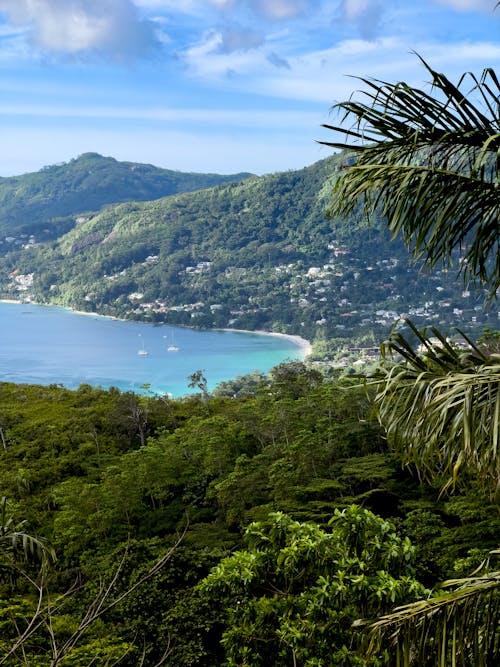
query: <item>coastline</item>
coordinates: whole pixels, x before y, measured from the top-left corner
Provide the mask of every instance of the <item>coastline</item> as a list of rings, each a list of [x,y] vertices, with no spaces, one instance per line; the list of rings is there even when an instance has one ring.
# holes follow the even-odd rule
[[[71,307],[66,306],[62,306],[58,304],[46,303],[39,303],[32,301],[25,301],[13,299],[0,298],[0,303],[6,303],[22,305],[32,305],[42,307],[52,307],[61,308],[68,311],[79,315],[83,315],[95,317],[99,317],[106,318],[118,321],[127,321],[125,319],[110,315],[105,315],[95,312],[83,311],[77,310]]]
[[[312,354],[312,344],[306,339],[298,335],[278,333],[261,330],[254,330],[230,328],[218,328],[213,330],[250,334],[279,337],[291,341],[300,348],[303,354],[303,359],[305,359]]]
[[[298,335],[286,334],[261,330],[254,330],[231,328],[215,328],[208,330],[217,331],[224,331],[238,333],[253,334],[279,337],[294,343],[301,351],[303,355],[302,359],[305,360],[312,352],[312,344],[307,340]],[[1,298],[0,303],[8,303],[22,305],[30,305],[45,306],[49,307],[54,306],[61,307],[76,314],[97,317],[102,317],[120,321],[129,321],[125,319],[110,315],[103,315],[96,312],[82,311],[70,307],[60,306],[56,304],[40,304],[31,301],[27,302],[21,300]],[[178,326],[164,323],[164,325],[173,327]],[[143,323],[149,324],[147,321]]]

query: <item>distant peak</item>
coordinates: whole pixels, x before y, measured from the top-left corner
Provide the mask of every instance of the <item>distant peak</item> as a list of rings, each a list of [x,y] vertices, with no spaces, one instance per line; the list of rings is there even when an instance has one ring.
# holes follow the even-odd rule
[[[94,152],[87,152],[80,155],[76,158],[75,159],[76,161],[81,160],[87,160],[91,159],[93,160],[97,159],[102,160],[108,160],[117,161],[114,159],[115,158],[102,156],[101,154]]]

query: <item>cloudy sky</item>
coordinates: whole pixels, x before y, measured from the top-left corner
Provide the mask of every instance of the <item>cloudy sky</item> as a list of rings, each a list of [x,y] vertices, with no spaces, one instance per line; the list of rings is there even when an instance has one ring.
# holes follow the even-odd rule
[[[88,151],[179,170],[226,173],[249,171],[260,174],[303,167],[329,154],[316,140],[331,139],[320,123],[331,121],[330,106],[349,97],[359,84],[352,76],[368,76],[392,82],[402,80],[426,88],[428,77],[414,51],[456,82],[464,70],[480,74],[485,67],[500,69],[500,8],[494,11],[496,0],[0,0],[0,177],[23,173],[70,159]]]

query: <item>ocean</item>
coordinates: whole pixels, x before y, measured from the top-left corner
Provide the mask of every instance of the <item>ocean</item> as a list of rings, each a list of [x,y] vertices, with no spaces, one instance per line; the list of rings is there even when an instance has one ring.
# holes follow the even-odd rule
[[[257,370],[263,372],[284,361],[302,359],[305,353],[304,346],[292,338],[245,332],[213,330],[199,330],[118,320],[95,315],[82,314],[60,307],[0,302],[0,381],[35,384],[60,384],[71,389],[83,384],[143,393],[167,394],[176,398],[195,391],[188,387],[188,376],[199,370],[203,371],[210,391],[219,383]]]

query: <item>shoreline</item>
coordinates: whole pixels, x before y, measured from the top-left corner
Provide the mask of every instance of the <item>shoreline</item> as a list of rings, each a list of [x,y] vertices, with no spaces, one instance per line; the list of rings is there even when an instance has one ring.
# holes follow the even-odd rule
[[[218,328],[206,329],[209,331],[218,331],[280,337],[294,343],[300,350],[303,355],[302,361],[312,354],[312,346],[311,342],[298,335],[280,333],[261,330],[254,330],[231,328]],[[82,311],[69,307],[61,306],[54,304],[40,304],[31,301],[27,302],[21,300],[1,298],[0,303],[5,303],[23,305],[31,305],[51,307],[60,307],[71,312],[76,314],[97,317],[102,317],[122,322],[137,321],[146,324],[154,325],[154,323],[146,322],[139,320],[129,320],[110,315],[104,315],[96,312]],[[182,328],[182,326],[163,323],[157,323],[161,325]],[[195,327],[185,327],[187,328],[196,329]]]
[[[312,354],[312,346],[311,342],[298,335],[280,333],[261,330],[254,330],[230,328],[217,328],[213,331],[224,331],[237,333],[254,334],[266,336],[275,336],[293,342],[296,346],[300,348],[304,355],[302,359],[305,359]]]

